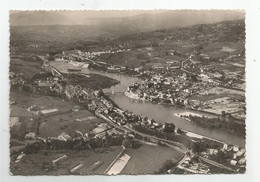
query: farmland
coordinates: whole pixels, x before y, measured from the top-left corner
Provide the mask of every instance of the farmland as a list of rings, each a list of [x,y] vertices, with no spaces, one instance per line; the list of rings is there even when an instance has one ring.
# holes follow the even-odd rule
[[[47,175],[45,174],[52,175],[65,175],[71,174],[70,170],[78,164],[81,163],[83,164],[83,167],[78,170],[76,174],[102,174],[122,149],[119,147],[114,147],[110,149],[87,150],[83,151],[71,151],[67,150],[63,151],[43,151],[39,153],[35,154],[31,154],[26,156],[22,159],[21,163],[17,164],[14,163],[11,168],[11,172],[15,175]],[[52,161],[64,155],[69,156],[55,165],[54,166]],[[100,165],[94,168],[94,164],[100,160]]]

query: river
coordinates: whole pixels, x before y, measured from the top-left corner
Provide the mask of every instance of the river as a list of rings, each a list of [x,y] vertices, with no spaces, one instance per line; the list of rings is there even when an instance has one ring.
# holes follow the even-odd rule
[[[141,80],[137,78],[123,75],[115,73],[107,73],[91,70],[87,68],[79,67],[73,65],[67,62],[63,61],[56,61],[54,62],[50,62],[51,65],[55,67],[62,72],[68,73],[67,69],[81,69],[81,73],[90,74],[98,74],[106,76],[120,81],[120,83],[108,89],[103,89],[104,93],[106,93],[110,95],[110,99],[114,101],[118,106],[124,110],[130,111],[138,115],[146,116],[153,119],[158,122],[163,122],[174,123],[178,127],[185,130],[191,131],[195,133],[219,140],[227,143],[237,145],[243,147],[245,146],[245,138],[224,132],[220,130],[212,130],[200,127],[195,125],[190,122],[175,115],[176,114],[186,112],[199,113],[197,114],[206,115],[203,113],[187,109],[171,106],[155,104],[148,102],[137,100],[132,99],[127,97],[122,93],[126,91],[127,86],[132,85],[133,82],[141,82]],[[109,94],[114,90],[115,94],[114,95]]]

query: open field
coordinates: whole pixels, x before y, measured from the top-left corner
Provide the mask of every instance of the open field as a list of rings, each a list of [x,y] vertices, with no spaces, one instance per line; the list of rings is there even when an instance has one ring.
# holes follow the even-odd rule
[[[131,158],[128,163],[122,171],[121,174],[152,174],[162,167],[164,163],[168,160],[172,160],[173,162],[177,162],[182,156],[183,155],[174,150],[170,148],[166,147],[147,145],[142,145],[140,148],[136,149],[127,149],[126,153],[130,156],[131,156]]]
[[[43,71],[42,67],[41,69],[42,62],[40,58],[30,55],[20,55],[15,54],[10,57],[10,72],[12,72],[22,74],[23,77],[25,78],[29,78],[29,79],[36,74],[37,74]]]
[[[40,129],[39,136],[44,137],[50,137],[48,136],[56,137],[62,133],[64,132],[68,134],[73,137],[76,133],[75,131],[77,130],[83,133],[83,134],[87,132],[88,132],[94,128],[96,124],[97,124],[103,121],[102,120],[98,118],[91,119],[84,121],[79,122],[75,122],[75,119],[94,117],[94,115],[88,111],[86,110],[80,110],[82,111],[75,112],[71,112],[57,115],[46,118],[47,121],[43,123],[40,125]]]
[[[59,112],[62,112],[67,111],[72,109],[75,105],[72,101],[64,101],[61,99],[55,97],[45,96],[39,97],[35,97],[31,96],[31,94],[24,92],[10,92],[10,96],[12,101],[16,102],[16,104],[11,106],[11,109],[10,116],[14,117],[17,116],[17,117],[24,116],[31,116],[32,114],[32,112],[30,112],[26,109],[31,106],[34,105],[38,106],[40,110],[50,109],[54,109],[57,108]]]
[[[213,94],[220,95],[218,94],[225,95],[238,95],[243,96],[246,94],[242,91],[239,91],[231,89],[224,88],[220,87],[215,87],[213,88],[212,88],[208,90],[206,90],[200,93],[200,95],[208,95]]]

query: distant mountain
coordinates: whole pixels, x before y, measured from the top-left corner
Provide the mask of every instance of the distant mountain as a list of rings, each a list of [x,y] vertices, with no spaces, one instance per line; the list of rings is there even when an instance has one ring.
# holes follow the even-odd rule
[[[16,12],[10,13],[10,25],[13,26],[26,26],[45,25],[71,25],[75,24],[73,20],[70,19],[70,18],[63,15],[58,12],[54,11],[18,11],[20,12]]]
[[[102,38],[112,39],[123,35],[135,33],[166,29],[178,26],[183,26],[199,24],[216,23],[222,21],[228,21],[240,19],[244,19],[245,15],[243,11],[235,11],[203,10],[199,11],[193,10],[175,10],[167,11],[162,11],[13,11],[10,13],[11,37],[12,40],[43,40],[54,41],[61,40],[69,42],[79,40],[92,40]]]
[[[208,23],[212,23],[229,20],[244,19],[245,15],[244,11],[218,10],[171,10],[167,11],[162,11],[93,11],[11,11],[10,16],[10,26],[22,26],[45,25],[97,25],[105,28],[112,29],[116,27],[127,30],[137,30],[141,31],[161,29],[166,28],[170,28],[176,26],[183,26],[188,25]]]
[[[202,11],[190,10],[177,10],[175,11],[168,11],[163,13],[157,14],[153,14],[147,13],[134,16],[127,17],[113,18],[103,18],[99,19],[97,24],[102,30],[102,27],[108,30],[118,29],[122,31],[134,32],[139,31],[151,31],[160,29],[164,29],[171,28],[177,26],[183,26],[199,24],[218,23],[216,22],[236,20],[245,18],[244,12],[240,11],[231,11],[209,10],[211,11],[206,10]]]

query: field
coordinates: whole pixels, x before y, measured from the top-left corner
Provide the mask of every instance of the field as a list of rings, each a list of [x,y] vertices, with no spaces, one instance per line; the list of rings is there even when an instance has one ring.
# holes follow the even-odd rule
[[[41,151],[40,153],[27,155],[23,157],[19,163],[15,163],[12,161],[11,169],[12,174],[17,175],[58,175],[81,174],[85,175],[88,174],[103,174],[104,172],[120,152],[122,148],[120,147],[113,147],[110,149],[82,150],[76,151],[69,150],[67,151]],[[75,172],[76,173],[71,173],[70,170],[80,163],[84,165]],[[52,161],[64,155],[68,156],[54,165]],[[99,161],[99,165],[93,165]]]
[[[72,111],[75,105],[72,101],[64,101],[58,98],[45,96],[36,98],[30,96],[24,93],[16,92],[10,92],[12,100],[15,100],[16,104],[11,106],[11,110],[10,117],[32,117],[34,114],[26,109],[33,105],[39,106],[40,110],[47,109],[52,109],[57,108],[55,109],[59,110],[51,115],[43,115],[42,117],[44,121],[40,126],[39,131],[39,136],[43,137],[47,137],[51,136],[55,137],[59,135],[63,132],[65,132],[73,136],[75,134],[75,130],[78,130],[82,132],[87,132],[94,127],[96,123],[102,122],[102,120],[93,116],[95,115],[86,110],[81,110],[77,112]],[[87,118],[89,117],[90,119],[80,122],[75,122],[74,119]]]
[[[42,60],[39,58],[35,56],[29,55],[21,55],[15,54],[10,56],[10,72],[18,73],[22,74],[23,77],[27,79],[29,79],[36,74],[37,74],[44,71],[43,70],[41,67],[42,63]]]
[[[82,111],[74,112],[70,112],[53,116],[52,116],[45,119],[48,120],[40,125],[40,129],[39,136],[44,137],[46,137],[51,136],[56,137],[62,133],[63,132],[67,133],[68,134],[73,137],[76,133],[75,131],[77,130],[83,133],[83,134],[87,132],[88,132],[94,128],[96,124],[102,122],[102,120],[98,118],[94,117],[94,115],[88,111],[86,110],[80,110]],[[82,118],[91,118],[87,120],[79,122],[75,122],[75,119],[79,119]]]
[[[215,87],[207,90],[205,90],[199,94],[205,96],[213,94],[226,96],[233,97],[244,97],[244,94],[246,94],[242,91],[236,90],[220,87]]]
[[[75,104],[71,101],[64,101],[61,99],[54,97],[44,96],[38,97],[34,97],[30,94],[26,92],[10,92],[10,96],[11,100],[12,101],[17,103],[13,105],[11,105],[11,109],[10,116],[14,117],[17,116],[17,117],[24,116],[32,116],[32,112],[30,112],[26,109],[29,107],[33,105],[39,106],[40,110],[48,109],[52,109],[56,108],[61,112],[67,111],[72,109]]]
[[[112,54],[105,54],[99,57],[98,60],[113,64],[131,67],[138,67],[142,66],[147,67],[153,66],[154,63],[160,63],[166,66],[165,62],[168,61],[175,60],[180,62],[188,58],[190,54],[195,51],[199,51],[200,53],[211,57],[208,64],[212,61],[218,61],[223,58],[234,55],[241,55],[234,60],[242,59],[239,62],[243,63],[244,47],[244,22],[240,21],[235,21],[230,23],[224,22],[215,24],[197,25],[180,28],[175,28],[164,30],[133,34],[132,36],[128,35],[122,36],[117,39],[107,41],[105,45],[98,45],[102,51],[115,44],[124,45],[124,48],[132,51],[128,51]],[[221,70],[226,69],[231,71],[235,71],[239,70],[239,66],[227,65],[216,68]],[[219,32],[215,32],[217,28]]]
[[[128,163],[122,171],[121,174],[152,174],[162,167],[164,163],[168,160],[172,160],[173,162],[177,162],[182,156],[182,154],[181,154],[176,151],[172,149],[167,147],[155,146],[145,144],[140,147],[141,148],[135,149],[127,149],[126,153],[130,156],[131,156],[131,158]]]

